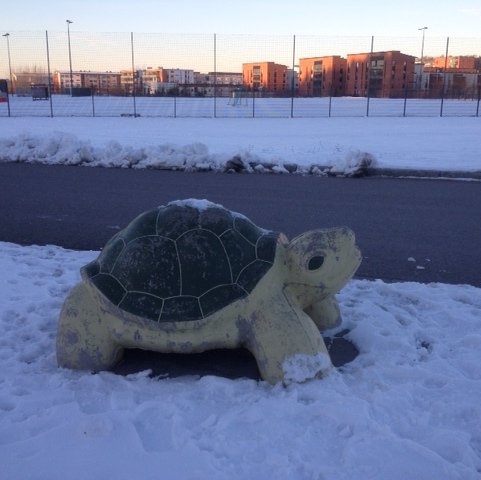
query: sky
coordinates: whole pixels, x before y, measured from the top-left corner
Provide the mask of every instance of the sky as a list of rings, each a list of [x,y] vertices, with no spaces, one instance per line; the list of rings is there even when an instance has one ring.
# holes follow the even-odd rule
[[[211,1],[185,0],[168,1],[148,0],[129,1],[123,0],[53,0],[49,2],[41,2],[37,0],[24,0],[20,2],[5,2],[0,19],[0,30],[7,31],[62,31],[66,29],[66,19],[72,20],[71,31],[90,32],[207,33],[270,34],[348,35],[415,36],[420,35],[418,28],[428,26],[428,35],[439,36],[478,37],[481,18],[481,2],[477,0],[406,0],[402,2],[386,0],[382,3],[378,0],[338,0],[334,2],[311,0],[245,0],[241,2],[228,0]]]

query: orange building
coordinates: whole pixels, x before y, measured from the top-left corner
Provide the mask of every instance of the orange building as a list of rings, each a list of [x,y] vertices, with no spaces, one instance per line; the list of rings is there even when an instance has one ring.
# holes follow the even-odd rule
[[[291,90],[291,86],[289,83],[288,66],[277,64],[273,62],[258,62],[256,63],[244,63],[242,66],[242,76],[243,84],[253,90],[264,90],[273,93],[283,94]]]
[[[404,54],[398,51],[387,51],[385,52],[380,52],[353,54],[347,54],[347,68],[346,87],[345,94],[351,96],[362,96],[383,97],[402,97],[406,94],[407,90],[413,87],[414,75],[414,67],[415,57]]]
[[[344,96],[347,64],[347,60],[339,56],[325,56],[319,57],[303,58],[299,59],[299,94],[302,96]]]
[[[472,70],[481,69],[481,58],[474,56],[447,56],[447,63],[445,55],[440,57],[435,57],[433,60],[432,66],[436,68],[444,68],[446,65],[448,69],[449,68],[461,69]]]

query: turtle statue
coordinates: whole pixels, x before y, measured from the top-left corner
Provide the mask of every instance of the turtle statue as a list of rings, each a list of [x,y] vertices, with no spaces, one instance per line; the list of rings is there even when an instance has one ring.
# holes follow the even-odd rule
[[[262,378],[270,383],[300,381],[325,375],[332,365],[320,331],[338,325],[341,312],[334,296],[352,276],[360,264],[361,254],[355,244],[354,234],[346,227],[308,231],[289,241],[284,234],[261,229],[244,216],[205,200],[189,199],[170,203],[143,213],[108,241],[98,258],[80,269],[82,280],[69,291],[60,314],[57,336],[57,360],[60,367],[99,371],[111,368],[121,359],[125,348],[136,348],[167,353],[195,353],[218,348],[246,347],[255,357]]]

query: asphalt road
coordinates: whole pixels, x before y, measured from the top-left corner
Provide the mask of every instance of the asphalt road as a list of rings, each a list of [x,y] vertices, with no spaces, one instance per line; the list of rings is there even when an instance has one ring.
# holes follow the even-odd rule
[[[355,230],[364,259],[356,277],[383,279],[387,281],[406,281],[466,283],[481,287],[481,182],[383,178],[348,179],[290,175],[190,173],[165,171],[9,164],[0,164],[0,240],[24,244],[54,244],[73,249],[100,249],[110,237],[142,211],[175,199],[195,197],[207,199],[243,213],[260,226],[284,232],[290,237],[312,228],[345,225]]]

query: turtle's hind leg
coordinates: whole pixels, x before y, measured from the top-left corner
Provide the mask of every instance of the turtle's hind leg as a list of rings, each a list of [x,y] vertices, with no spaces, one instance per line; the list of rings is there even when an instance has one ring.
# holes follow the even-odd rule
[[[70,290],[63,305],[59,319],[57,333],[57,362],[60,367],[96,371],[109,369],[119,361],[123,353],[123,348],[112,339],[108,326],[98,306],[96,299],[92,296],[91,291],[84,282],[80,282]]]

